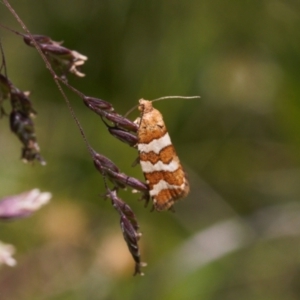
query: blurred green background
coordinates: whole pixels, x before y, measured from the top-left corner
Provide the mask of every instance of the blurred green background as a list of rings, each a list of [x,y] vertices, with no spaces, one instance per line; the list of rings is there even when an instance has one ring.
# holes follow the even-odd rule
[[[69,82],[85,94],[110,101],[121,115],[137,104],[139,98],[151,99],[168,95],[201,95],[201,100],[167,100],[154,104],[163,114],[172,139],[191,182],[191,194],[175,206],[176,212],[150,213],[130,190],[119,193],[136,213],[143,235],[141,240],[142,260],[148,263],[144,277],[132,277],[134,264],[128,252],[119,227],[119,217],[109,202],[99,197],[104,191],[103,180],[94,167],[81,137],[55,84],[36,51],[26,46],[18,36],[1,29],[1,37],[6,57],[9,77],[19,89],[32,91],[31,99],[38,115],[35,121],[38,138],[47,166],[25,165],[19,160],[21,144],[9,129],[7,117],[0,119],[0,197],[36,188],[54,193],[50,204],[28,219],[0,224],[0,241],[16,245],[18,265],[13,268],[2,266],[0,272],[0,300],[137,299],[239,299],[271,300],[300,298],[300,34],[300,2],[295,0],[213,1],[152,0],[146,1],[56,0],[10,2],[33,34],[44,34],[89,57],[82,70],[87,76],[82,79],[69,75]],[[79,98],[67,91],[70,100],[92,146],[99,152],[109,157],[127,174],[143,180],[139,166],[131,167],[138,152],[110,136],[99,118],[85,107]],[[20,27],[4,5],[0,4],[0,23],[20,31]],[[134,112],[129,117],[135,119],[139,113]]]

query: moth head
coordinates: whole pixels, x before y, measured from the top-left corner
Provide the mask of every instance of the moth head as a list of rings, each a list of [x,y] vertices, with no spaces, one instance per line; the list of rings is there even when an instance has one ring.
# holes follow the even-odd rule
[[[139,102],[138,110],[143,113],[148,113],[152,111],[153,109],[152,102],[144,99],[140,99]]]

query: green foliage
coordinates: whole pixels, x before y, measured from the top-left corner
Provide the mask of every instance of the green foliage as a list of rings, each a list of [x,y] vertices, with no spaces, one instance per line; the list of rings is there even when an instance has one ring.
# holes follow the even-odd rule
[[[104,192],[102,179],[96,171],[80,136],[56,87],[36,52],[23,45],[19,37],[1,29],[1,37],[6,56],[9,76],[21,90],[32,90],[31,99],[38,114],[35,120],[36,132],[42,155],[47,162],[47,167],[22,165],[18,159],[19,143],[6,127],[5,119],[1,118],[0,145],[0,197],[36,187],[54,194],[51,203],[30,219],[1,226],[1,239],[16,245],[18,265],[12,269],[2,267],[0,273],[0,299],[49,299],[53,300],[82,299],[161,299],[165,300],[194,299],[256,299],[299,299],[300,195],[300,93],[299,85],[300,37],[300,7],[297,1],[178,1],[159,0],[137,1],[28,0],[11,3],[33,33],[46,34],[89,57],[83,68],[84,79],[70,78],[70,83],[84,93],[111,102],[119,114],[124,114],[142,98],[151,99],[168,95],[202,95],[200,100],[167,100],[154,104],[162,113],[175,146],[191,182],[191,195],[175,207],[176,213],[150,213],[131,191],[122,192],[122,197],[135,210],[143,235],[141,239],[142,260],[148,262],[144,277],[132,277],[134,263],[128,253],[118,226],[118,218],[109,203],[98,196]],[[92,146],[115,162],[124,172],[142,180],[140,166],[130,167],[138,152],[110,136],[99,118],[87,109],[76,95],[67,93]],[[0,14],[1,23],[21,31],[2,4]],[[128,116],[134,120],[139,113],[135,112]],[[226,227],[226,221],[233,221],[233,227]]]

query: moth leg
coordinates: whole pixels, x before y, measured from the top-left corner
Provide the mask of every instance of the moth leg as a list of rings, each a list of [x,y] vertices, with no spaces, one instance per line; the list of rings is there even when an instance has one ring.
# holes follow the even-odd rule
[[[138,164],[140,163],[140,157],[137,157],[133,162],[131,166],[134,167]]]
[[[139,117],[133,122],[139,126],[141,121],[141,118]]]

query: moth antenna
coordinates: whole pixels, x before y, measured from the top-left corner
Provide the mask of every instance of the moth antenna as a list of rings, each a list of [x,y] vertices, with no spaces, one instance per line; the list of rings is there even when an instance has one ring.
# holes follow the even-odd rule
[[[201,96],[166,96],[158,98],[151,100],[148,101],[154,102],[166,99],[173,99],[177,98],[178,99],[192,99],[201,98]],[[125,117],[126,117],[140,105],[136,105],[133,107],[128,111],[127,112],[124,116]]]
[[[160,97],[149,101],[154,102],[166,99],[176,99],[174,98],[181,99],[192,99],[201,98],[201,96],[163,96],[165,97]]]
[[[139,106],[137,105],[133,106],[129,111],[128,110],[124,116],[125,118],[133,111]]]

